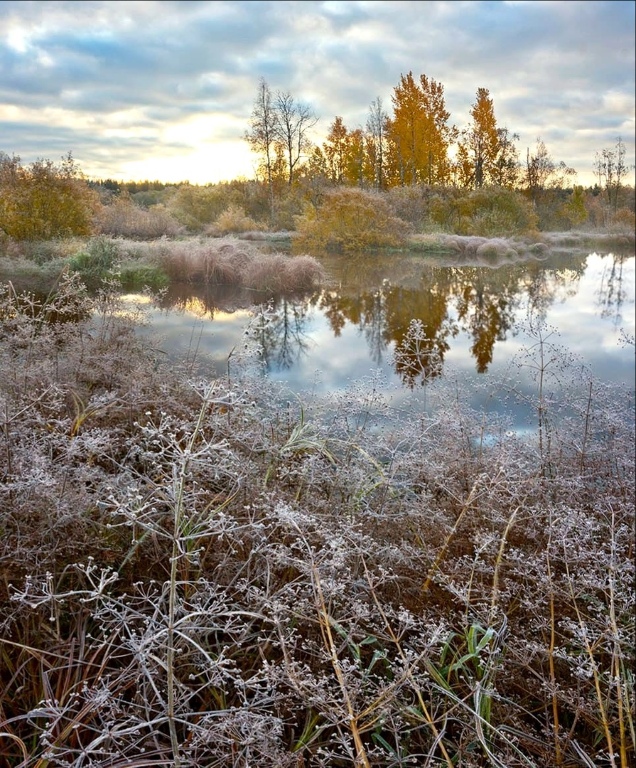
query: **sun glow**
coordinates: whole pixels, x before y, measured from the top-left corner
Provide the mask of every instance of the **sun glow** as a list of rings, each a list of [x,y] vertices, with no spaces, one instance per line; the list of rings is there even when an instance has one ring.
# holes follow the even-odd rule
[[[180,154],[148,157],[138,161],[133,161],[121,164],[116,178],[123,180],[148,179],[160,179],[168,184],[188,181],[193,184],[203,185],[242,178],[254,178],[254,155],[240,142],[226,141],[204,145]]]

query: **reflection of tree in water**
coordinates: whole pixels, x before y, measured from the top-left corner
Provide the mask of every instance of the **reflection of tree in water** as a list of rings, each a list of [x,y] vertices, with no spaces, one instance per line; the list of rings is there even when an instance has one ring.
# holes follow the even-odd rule
[[[334,273],[340,275],[341,284],[303,299],[277,298],[270,304],[271,314],[254,339],[261,345],[262,362],[266,370],[287,370],[308,350],[306,327],[309,308],[316,306],[327,319],[337,338],[348,323],[355,325],[365,337],[371,358],[379,366],[388,347],[393,345],[395,370],[407,386],[414,387],[441,374],[445,356],[450,348],[450,341],[462,328],[472,339],[471,351],[478,373],[486,372],[492,363],[496,342],[505,340],[523,299],[527,297],[528,307],[535,317],[543,317],[557,298],[576,294],[579,280],[586,270],[587,257],[575,254],[559,254],[548,261],[500,265],[441,266],[420,258],[381,258],[348,260]],[[213,318],[218,311],[230,312],[262,303],[262,294],[244,289],[218,287],[193,291],[193,286],[170,288],[163,305],[192,309],[192,296],[196,294],[199,317],[204,313]],[[625,292],[622,286],[622,257],[612,257],[613,261],[605,274],[599,294],[606,315],[614,312],[618,319]],[[457,321],[450,310],[452,303],[456,305]]]
[[[385,292],[381,290],[376,290],[365,296],[363,316],[364,320],[362,325],[364,333],[370,352],[371,358],[375,365],[380,366],[382,362],[383,354],[386,348],[385,330],[386,306],[386,299]]]
[[[612,318],[615,328],[619,325],[622,319],[621,313],[623,304],[626,298],[626,292],[623,286],[623,265],[627,256],[610,253],[607,257],[603,257],[603,272],[600,285],[597,293],[599,305],[601,309],[601,317]]]
[[[258,321],[252,324],[249,333],[260,349],[259,358],[264,370],[288,370],[310,347],[305,329],[311,301],[301,297],[273,297],[266,307],[262,303],[263,294],[253,290],[228,286],[217,286],[209,287],[186,285],[172,285],[160,302],[161,308],[188,312],[202,318],[213,320],[219,313],[231,313],[241,309],[245,310],[258,307]]]
[[[527,293],[528,301],[528,311],[539,320],[545,321],[548,310],[556,300],[559,293],[565,297],[571,297],[576,295],[580,281],[585,272],[587,256],[578,254],[562,254],[558,258],[550,260],[549,266],[544,262],[529,262],[521,266],[522,272],[520,280],[522,288]]]
[[[484,374],[492,363],[496,341],[505,341],[526,292],[530,309],[543,316],[559,292],[577,291],[570,286],[585,272],[585,257],[564,255],[548,268],[545,262],[503,265],[497,268],[482,265],[450,267],[442,267],[411,260],[406,266],[392,261],[383,272],[376,268],[373,284],[366,288],[364,266],[360,263],[355,275],[354,287],[329,290],[320,296],[319,306],[329,321],[336,337],[340,335],[347,322],[354,324],[364,333],[374,362],[379,363],[387,346],[393,343],[396,372],[408,386],[414,386],[417,380],[424,382],[440,373],[451,339],[463,328],[472,339],[471,352],[476,362],[476,370]],[[449,317],[449,305],[454,298],[457,306],[457,323]],[[378,274],[390,274],[393,281],[378,281]],[[419,322],[411,328],[411,321]]]
[[[450,348],[447,338],[457,336],[458,328],[449,317],[448,308],[449,287],[442,274],[442,279],[433,281],[433,270],[431,270],[425,287],[416,290],[395,286],[388,287],[386,299],[387,315],[385,335],[387,339],[395,342],[394,360],[397,373],[406,385],[413,389],[418,380],[422,385],[441,374],[445,354]]]
[[[456,271],[457,277],[455,288],[458,297],[457,302],[458,320],[462,323],[473,340],[471,352],[476,361],[476,369],[478,373],[485,373],[492,362],[495,342],[505,340],[507,332],[513,326],[515,311],[520,304],[519,286],[521,274],[518,268],[500,268],[496,270],[466,267]]]
[[[306,329],[308,310],[308,303],[301,301],[294,301],[286,298],[282,298],[272,302],[267,313],[267,321],[259,324],[253,336],[260,346],[262,363],[265,371],[278,370],[287,370],[293,366],[303,354],[307,353],[309,345]]]
[[[328,320],[336,338],[340,337],[342,330],[345,326],[348,320],[352,322],[350,313],[351,307],[349,298],[335,291],[329,291],[322,294],[319,301],[319,307]]]
[[[381,365],[383,354],[387,346],[385,329],[386,323],[386,280],[382,288],[369,291],[361,292],[355,295],[347,295],[333,290],[324,292],[319,298],[318,305],[323,314],[328,320],[335,337],[339,337],[347,322],[357,325],[364,334],[370,351],[371,358],[377,365]]]

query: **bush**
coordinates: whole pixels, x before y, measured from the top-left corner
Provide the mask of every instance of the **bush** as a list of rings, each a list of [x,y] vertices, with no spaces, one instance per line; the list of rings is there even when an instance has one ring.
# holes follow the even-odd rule
[[[191,232],[203,232],[212,227],[219,217],[230,207],[242,209],[248,217],[257,221],[269,216],[266,187],[256,182],[250,182],[242,180],[205,186],[182,184],[169,201],[168,208],[172,215]]]
[[[626,208],[621,208],[611,217],[610,230],[611,232],[620,233],[634,233],[636,226],[636,217],[633,211]]]
[[[430,200],[433,194],[431,187],[422,185],[403,186],[393,187],[386,192],[388,202],[393,215],[411,224],[417,232],[421,232],[428,224]]]
[[[69,266],[71,271],[79,273],[83,281],[92,287],[98,284],[112,272],[119,257],[118,245],[113,241],[102,237],[91,239],[84,251],[78,253],[69,260]]]
[[[348,251],[358,251],[366,249],[403,246],[412,226],[393,215],[385,197],[380,193],[365,191],[353,188],[341,188],[326,193],[321,206],[317,208],[310,208],[304,215],[297,218],[297,227],[299,234],[296,243],[298,247],[309,250]]]
[[[18,156],[11,158],[0,152],[0,229],[9,237],[19,241],[31,241],[89,235],[93,232],[93,217],[98,205],[98,198],[84,180],[70,153],[59,165],[49,160],[39,160],[24,168]]]
[[[246,214],[242,207],[234,205],[230,205],[220,214],[215,223],[208,231],[217,233],[221,235],[243,233],[253,231],[262,231],[264,227]]]
[[[160,205],[145,209],[134,204],[128,195],[124,194],[114,200],[111,204],[102,206],[97,217],[98,230],[103,234],[118,237],[130,237],[142,239],[152,239],[177,235],[181,229],[180,225],[164,206]]]
[[[119,246],[132,261],[153,265],[175,283],[195,283],[207,285],[239,286],[276,292],[283,291],[295,292],[313,289],[321,283],[324,277],[324,271],[319,263],[311,256],[300,256],[294,257],[279,253],[265,254],[249,243],[232,238],[213,240],[143,243]]]
[[[501,188],[485,188],[460,196],[455,195],[437,196],[431,207],[431,214],[434,221],[445,228],[457,234],[487,237],[499,237],[532,233],[537,230],[538,220],[529,201],[521,193]]]

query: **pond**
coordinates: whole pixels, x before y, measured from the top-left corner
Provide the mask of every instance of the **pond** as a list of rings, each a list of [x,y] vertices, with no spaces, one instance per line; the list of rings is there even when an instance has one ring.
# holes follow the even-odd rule
[[[202,372],[225,377],[248,341],[259,342],[261,374],[302,396],[340,392],[364,382],[386,395],[394,407],[431,409],[445,383],[445,397],[458,390],[473,409],[510,414],[515,431],[528,429],[533,420],[531,401],[536,388],[536,359],[543,348],[553,385],[588,386],[589,374],[606,382],[634,388],[634,256],[609,253],[560,254],[538,261],[497,264],[457,264],[449,257],[416,255],[319,257],[328,272],[328,286],[308,296],[268,296],[255,291],[173,285],[159,306],[148,306],[150,329],[167,355],[196,361]]]

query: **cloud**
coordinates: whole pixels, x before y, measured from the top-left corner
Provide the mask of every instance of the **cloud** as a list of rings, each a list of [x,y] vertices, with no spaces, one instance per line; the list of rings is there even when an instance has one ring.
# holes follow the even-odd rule
[[[443,84],[452,122],[464,128],[478,87],[489,88],[498,122],[521,136],[521,153],[541,135],[554,157],[578,169],[582,176],[590,170],[594,152],[622,136],[634,161],[634,2],[384,2],[314,1],[242,2],[6,2],[0,4],[0,150],[21,155],[25,161],[71,150],[89,175],[111,153],[110,176],[121,176],[131,168],[151,168],[153,158],[171,158],[171,168],[179,169],[179,155],[210,157],[222,146],[229,177],[252,173],[243,139],[260,76],[265,78],[272,89],[287,91],[312,107],[320,119],[314,139],[321,142],[337,114],[352,128],[365,125],[371,101],[379,95],[390,112],[392,92],[402,73],[425,74]],[[219,171],[202,162],[195,182],[217,181]],[[230,157],[235,156],[237,173],[232,175]]]

